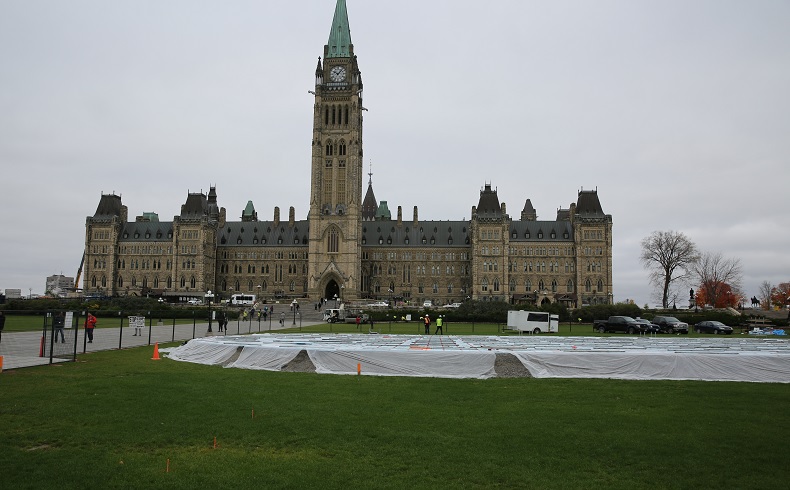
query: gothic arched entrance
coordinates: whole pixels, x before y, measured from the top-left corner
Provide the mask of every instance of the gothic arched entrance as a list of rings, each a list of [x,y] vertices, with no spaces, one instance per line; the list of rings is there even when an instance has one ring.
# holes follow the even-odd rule
[[[330,279],[326,285],[324,292],[324,298],[328,300],[333,300],[337,297],[340,298],[340,288],[337,282],[333,279]]]

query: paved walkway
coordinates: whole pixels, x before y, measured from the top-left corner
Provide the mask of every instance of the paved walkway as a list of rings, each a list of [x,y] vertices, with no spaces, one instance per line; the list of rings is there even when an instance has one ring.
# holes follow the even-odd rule
[[[217,323],[212,321],[212,333],[207,332],[208,322],[192,324],[154,324],[149,329],[148,322],[136,336],[134,327],[112,328],[95,328],[93,343],[86,343],[84,330],[64,329],[65,342],[54,342],[49,333],[42,341],[42,332],[2,332],[0,339],[0,354],[3,358],[2,370],[6,370],[69,361],[73,359],[74,354],[143,346],[176,341],[182,341],[209,336],[225,335],[225,332],[219,332]],[[286,316],[283,327],[279,323],[279,315],[275,315],[275,321],[229,322],[227,334],[238,335],[254,333],[261,333],[293,327],[293,318]],[[317,315],[306,315],[301,321],[302,327],[323,323]],[[300,326],[300,320],[296,319],[296,326]]]

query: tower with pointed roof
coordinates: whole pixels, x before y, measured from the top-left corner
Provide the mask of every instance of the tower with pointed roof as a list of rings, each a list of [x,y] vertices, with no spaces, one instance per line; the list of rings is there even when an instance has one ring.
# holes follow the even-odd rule
[[[345,0],[337,0],[328,40],[324,48],[323,59],[319,58],[315,76],[312,143],[309,260],[308,290],[313,297],[343,297],[342,290],[359,291],[360,261],[361,251],[359,238],[362,215],[362,177],[363,173],[362,122],[362,80],[351,38]]]
[[[556,218],[541,219],[529,198],[518,216],[511,218],[492,184],[486,182],[468,220],[421,220],[415,205],[412,219],[404,219],[402,206],[386,200],[376,201],[370,171],[367,189],[363,199],[362,81],[351,37],[345,0],[337,0],[327,42],[316,66],[312,123],[309,214],[299,221],[292,205],[287,219],[281,219],[279,207],[275,207],[272,219],[261,219],[250,199],[237,221],[228,221],[225,208],[219,207],[216,189],[212,186],[208,194],[190,193],[173,221],[160,221],[155,213],[147,213],[130,223],[119,195],[103,195],[95,214],[86,220],[84,292],[118,295],[160,295],[175,300],[202,296],[210,290],[225,300],[235,293],[256,294],[264,301],[338,299],[359,307],[369,299],[385,299],[420,306],[425,299],[439,305],[467,300],[506,301],[515,304],[559,303],[569,307],[612,302],[612,216],[604,213],[596,191],[579,191],[576,202],[557,209]]]

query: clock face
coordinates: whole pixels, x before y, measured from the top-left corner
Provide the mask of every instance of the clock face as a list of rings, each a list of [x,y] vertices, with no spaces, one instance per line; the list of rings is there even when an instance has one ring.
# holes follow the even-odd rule
[[[330,76],[331,80],[335,82],[340,82],[344,80],[346,76],[346,72],[344,68],[340,66],[337,66],[331,69]]]

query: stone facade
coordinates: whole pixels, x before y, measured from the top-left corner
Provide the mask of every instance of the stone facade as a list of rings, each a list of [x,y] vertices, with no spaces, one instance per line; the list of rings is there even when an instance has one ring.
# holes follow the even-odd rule
[[[351,41],[344,0],[338,0],[329,40],[315,73],[309,219],[296,221],[292,206],[285,221],[276,207],[272,221],[261,221],[250,200],[237,221],[227,221],[225,209],[218,206],[215,187],[208,194],[190,193],[174,221],[160,222],[156,213],[146,213],[130,223],[119,195],[102,195],[96,213],[86,220],[85,261],[82,289],[87,293],[126,295],[203,296],[209,289],[223,299],[235,293],[251,293],[267,299],[302,298],[340,298],[344,300],[391,299],[421,305],[425,299],[439,305],[468,299],[542,303],[560,302],[569,306],[612,302],[612,217],[603,212],[596,191],[580,191],[568,209],[559,209],[555,220],[541,221],[528,198],[518,220],[511,219],[490,183],[483,186],[469,221],[420,221],[416,206],[411,219],[404,220],[400,205],[393,220],[386,201],[375,202],[371,178],[363,200],[362,79]]]

